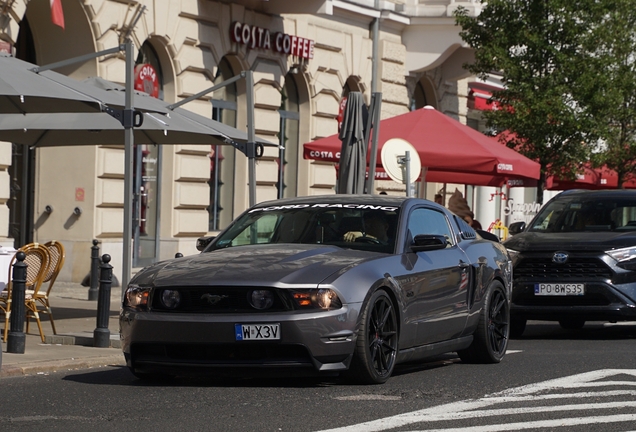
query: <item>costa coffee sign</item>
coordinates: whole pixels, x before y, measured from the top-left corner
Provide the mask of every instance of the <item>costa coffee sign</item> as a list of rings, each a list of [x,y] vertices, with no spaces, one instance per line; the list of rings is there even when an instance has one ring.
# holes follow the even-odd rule
[[[155,98],[159,98],[159,85],[157,73],[153,66],[149,64],[138,64],[135,69],[134,89],[147,93]]]
[[[287,55],[291,55],[302,58],[311,59],[314,57],[314,41],[300,37],[286,34],[278,32],[271,34],[269,30],[255,26],[252,26],[238,22],[234,22],[230,29],[231,38],[234,42],[242,44],[252,49],[257,48],[273,51]]]

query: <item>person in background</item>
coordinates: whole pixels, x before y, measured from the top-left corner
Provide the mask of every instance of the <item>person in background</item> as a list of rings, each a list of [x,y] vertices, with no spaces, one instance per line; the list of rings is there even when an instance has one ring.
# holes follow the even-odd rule
[[[472,228],[482,230],[482,226],[480,222],[474,218],[474,214],[471,210],[461,192],[456,188],[455,192],[451,196],[448,203],[448,209],[457,215],[463,218]]]
[[[443,206],[444,206],[444,200],[442,194],[438,193],[434,195],[434,202]]]

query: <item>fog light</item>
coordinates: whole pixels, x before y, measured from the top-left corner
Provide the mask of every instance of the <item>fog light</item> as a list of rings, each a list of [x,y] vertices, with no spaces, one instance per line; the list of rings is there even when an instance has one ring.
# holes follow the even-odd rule
[[[264,310],[272,307],[274,300],[274,295],[272,291],[266,290],[253,290],[248,296],[248,300],[252,307],[259,310]]]
[[[175,309],[180,304],[181,298],[179,291],[173,290],[163,290],[161,296],[161,301],[164,306],[169,309]]]

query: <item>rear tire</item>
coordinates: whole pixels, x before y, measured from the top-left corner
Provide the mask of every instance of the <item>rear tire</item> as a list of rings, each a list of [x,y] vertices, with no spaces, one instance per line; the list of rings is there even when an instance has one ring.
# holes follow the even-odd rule
[[[493,281],[487,290],[484,305],[481,312],[478,325],[473,336],[474,338],[472,343],[467,349],[458,351],[458,354],[461,360],[466,363],[479,363],[484,364],[495,363],[499,363],[506,353],[509,335],[510,325],[510,312],[509,303],[502,285],[499,281]]]
[[[386,382],[392,374],[396,362],[398,346],[398,337],[397,312],[388,294],[382,290],[378,290],[372,295],[363,312],[361,322],[361,326],[358,332],[356,347],[350,368],[350,376],[359,382],[366,384],[380,384]]]
[[[584,319],[576,318],[569,318],[571,319],[567,319],[559,320],[559,324],[563,329],[568,330],[579,330],[583,328],[585,324],[585,320]]]

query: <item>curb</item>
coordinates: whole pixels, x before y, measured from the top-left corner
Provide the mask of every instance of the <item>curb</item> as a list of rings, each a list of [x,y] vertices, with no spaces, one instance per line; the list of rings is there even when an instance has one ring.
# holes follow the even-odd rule
[[[98,367],[115,366],[125,366],[126,363],[123,354],[89,358],[60,360],[52,361],[34,362],[26,366],[3,366],[0,370],[0,378],[21,376],[52,373],[62,370],[72,370],[89,369]]]
[[[78,333],[72,333],[53,335],[45,335],[45,343],[53,345],[75,345],[93,347],[94,345],[94,334],[90,332],[82,332]],[[119,334],[111,334],[109,348],[117,348],[121,349],[121,342]]]

